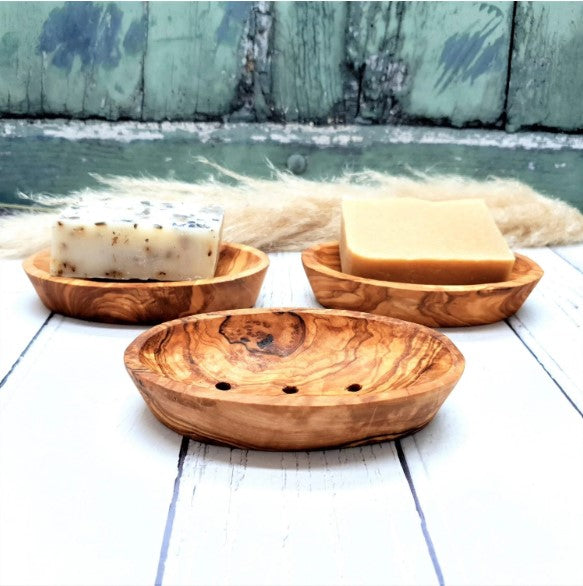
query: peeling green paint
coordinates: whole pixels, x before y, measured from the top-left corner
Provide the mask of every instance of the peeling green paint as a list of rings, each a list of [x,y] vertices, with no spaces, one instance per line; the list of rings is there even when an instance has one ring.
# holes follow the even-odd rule
[[[90,1],[86,2],[65,2],[63,7],[53,9],[44,23],[39,38],[38,53],[49,55],[50,63],[56,67],[70,72],[76,57],[80,60],[82,70],[99,66],[109,69],[116,67],[120,63],[121,55],[119,44],[119,36],[123,14],[114,2],[102,5]]]
[[[250,5],[244,2],[236,1],[230,1],[228,2],[221,2],[224,8],[223,16],[219,25],[216,30],[215,37],[217,43],[222,43],[226,42],[228,44],[232,42],[233,37],[237,37],[240,33],[240,23],[245,21],[249,17]]]
[[[147,15],[144,14],[141,18],[132,21],[124,37],[123,46],[125,52],[130,55],[136,55],[143,56],[146,48],[147,40],[147,34],[148,28]]]
[[[494,27],[484,31],[478,31],[471,33],[454,34],[445,41],[439,60],[441,75],[435,82],[434,87],[440,94],[452,83],[469,81],[472,85],[477,78],[494,70],[505,72],[507,57],[507,40],[504,35],[498,34],[495,40],[488,43],[490,34],[496,31]]]
[[[273,98],[276,118],[286,121],[300,121],[309,120],[328,123],[344,119],[343,77],[347,5],[342,2],[276,2],[273,6],[274,13],[273,88]]]
[[[345,101],[348,121],[355,119],[366,122],[396,122],[400,116],[400,110],[397,98],[408,80],[411,66],[402,57],[404,39],[403,28],[406,13],[410,9],[405,2],[355,2],[349,4],[349,23],[347,29],[347,50],[349,77],[345,87]]]
[[[3,34],[0,40],[0,65],[4,67],[11,67],[15,65],[15,59],[16,59],[19,46],[19,41],[17,33],[10,31]]]
[[[152,2],[149,6],[148,46],[144,66],[144,119],[150,120],[208,118],[224,116],[230,109],[241,72],[242,64],[241,49],[251,3],[244,3],[241,8],[234,10],[230,3],[198,2],[194,3]],[[222,38],[217,44],[217,35]]]
[[[141,18],[144,10],[142,3],[62,2],[8,2],[0,4],[0,38],[10,41],[11,55],[9,59],[0,42],[0,112],[34,116],[59,115],[83,118],[93,116],[115,119],[122,117],[138,118],[141,114],[141,70],[143,51],[133,55],[124,51],[123,41],[132,22]]]
[[[0,114],[53,117],[161,120],[304,121],[320,124],[354,122],[365,124],[434,124],[461,127],[503,127],[509,130],[538,127],[572,130],[583,129],[583,78],[579,71],[583,55],[583,4],[574,2],[220,2],[6,2],[0,3]],[[515,48],[510,56],[512,26]]]
[[[500,121],[503,115],[506,89],[508,54],[510,43],[512,4],[503,2],[489,4],[444,2],[446,3],[415,3],[407,13],[401,57],[410,67],[407,82],[398,96],[399,105],[406,120],[420,119],[450,122],[455,126],[470,124],[493,125]]]
[[[430,120],[461,126],[471,123],[494,124],[503,116],[512,10],[511,3],[410,2],[357,2],[349,4],[350,17],[347,32],[347,52],[350,75],[346,95],[348,117],[357,121],[398,123]]]
[[[515,130],[525,127],[543,127],[570,130],[583,130],[583,2],[519,2],[517,6],[515,38],[508,101],[508,130]]]

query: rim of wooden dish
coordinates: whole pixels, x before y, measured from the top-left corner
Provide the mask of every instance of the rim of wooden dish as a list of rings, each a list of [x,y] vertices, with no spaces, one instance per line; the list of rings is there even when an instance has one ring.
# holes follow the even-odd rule
[[[326,407],[350,404],[358,405],[377,402],[399,402],[417,396],[435,392],[436,382],[440,388],[456,385],[465,368],[465,359],[462,353],[448,336],[430,327],[399,319],[360,311],[291,307],[269,307],[220,311],[198,314],[172,320],[156,325],[139,335],[129,344],[124,353],[124,364],[130,372],[140,371],[140,376],[149,382],[178,394],[191,398],[201,398],[224,402],[254,405],[285,406],[285,408],[310,406],[317,407]],[[384,323],[388,325],[394,323],[415,330],[420,330],[440,343],[448,352],[452,358],[452,367],[439,378],[408,386],[396,390],[387,397],[387,392],[373,392],[364,394],[352,393],[343,396],[341,403],[336,395],[306,395],[296,394],[288,395],[240,394],[218,393],[214,390],[202,388],[196,385],[174,380],[156,372],[144,365],[140,358],[141,349],[149,339],[162,331],[170,329],[188,322],[209,320],[236,315],[257,315],[263,313],[279,313],[277,312],[308,313],[314,315],[340,315]]]
[[[540,280],[544,272],[540,266],[527,256],[514,252],[515,259],[525,262],[528,267],[528,272],[507,281],[492,282],[464,285],[440,285],[408,283],[393,281],[385,281],[356,276],[333,269],[319,262],[317,258],[317,252],[326,247],[340,246],[338,241],[329,241],[314,245],[302,251],[302,262],[306,267],[335,279],[348,280],[377,287],[398,289],[411,291],[412,290],[424,292],[438,291],[453,292],[470,292],[488,289],[499,289],[519,287]]]
[[[50,259],[50,248],[43,249],[33,254],[23,261],[23,267],[26,273],[36,278],[61,284],[82,287],[115,289],[140,288],[148,288],[197,286],[209,284],[215,284],[245,278],[266,269],[269,265],[268,255],[262,251],[248,245],[235,243],[223,242],[220,248],[226,247],[233,248],[250,253],[256,257],[257,261],[255,265],[241,272],[215,277],[203,279],[179,281],[172,281],[104,280],[85,278],[63,277],[50,275],[49,271],[38,268],[36,263],[40,256],[47,254]]]

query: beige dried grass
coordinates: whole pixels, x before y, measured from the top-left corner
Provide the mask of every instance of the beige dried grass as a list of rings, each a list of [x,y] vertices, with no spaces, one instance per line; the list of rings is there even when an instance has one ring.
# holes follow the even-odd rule
[[[395,176],[373,171],[346,174],[328,181],[312,181],[273,169],[273,179],[259,179],[239,174],[204,160],[198,160],[213,167],[223,179],[211,178],[199,184],[151,178],[97,177],[103,188],[87,189],[62,197],[38,196],[31,198],[36,202],[61,206],[77,199],[97,200],[111,196],[141,199],[190,200],[198,204],[216,203],[225,208],[224,240],[252,245],[266,251],[298,251],[317,242],[339,239],[339,202],[343,196],[414,197],[436,201],[467,198],[480,198],[486,201],[500,229],[512,248],[568,244],[583,241],[583,214],[565,202],[544,196],[519,181],[495,178],[480,181],[457,176]],[[48,212],[24,212],[0,218],[0,258],[22,258],[48,245],[50,240],[50,226],[58,214],[59,206]]]

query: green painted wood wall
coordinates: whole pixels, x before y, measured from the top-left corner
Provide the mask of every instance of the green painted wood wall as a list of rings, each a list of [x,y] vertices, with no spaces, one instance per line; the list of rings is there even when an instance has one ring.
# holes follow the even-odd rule
[[[574,131],[583,129],[583,2],[155,2],[0,2],[0,116],[55,117],[148,120],[209,120],[338,123],[429,124],[519,130],[537,128]]]

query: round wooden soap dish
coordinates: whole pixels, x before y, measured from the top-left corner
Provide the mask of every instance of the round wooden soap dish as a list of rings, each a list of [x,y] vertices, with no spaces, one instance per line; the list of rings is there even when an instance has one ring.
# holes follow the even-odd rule
[[[359,312],[313,309],[249,309],[196,315],[158,325],[137,337],[125,351],[125,365],[151,411],[163,423],[179,433],[204,442],[263,450],[306,450],[358,445],[392,439],[418,430],[430,422],[464,371],[464,358],[452,342],[440,332],[409,322]]]
[[[338,241],[316,245],[303,251],[302,260],[305,271],[316,298],[324,307],[363,311],[398,318],[432,327],[481,325],[498,321],[514,314],[521,306],[543,275],[542,269],[528,257],[518,254],[509,281],[471,285],[426,285],[383,281],[357,277],[341,272]]]
[[[187,281],[166,282],[158,281],[115,281],[68,278],[51,276],[49,272],[50,250],[43,250],[25,260],[23,267],[44,305],[51,310],[68,316],[100,322],[134,324],[153,324],[196,313],[237,308],[253,307],[258,296],[269,262],[266,254],[254,248],[242,244],[222,243],[215,278]]]

